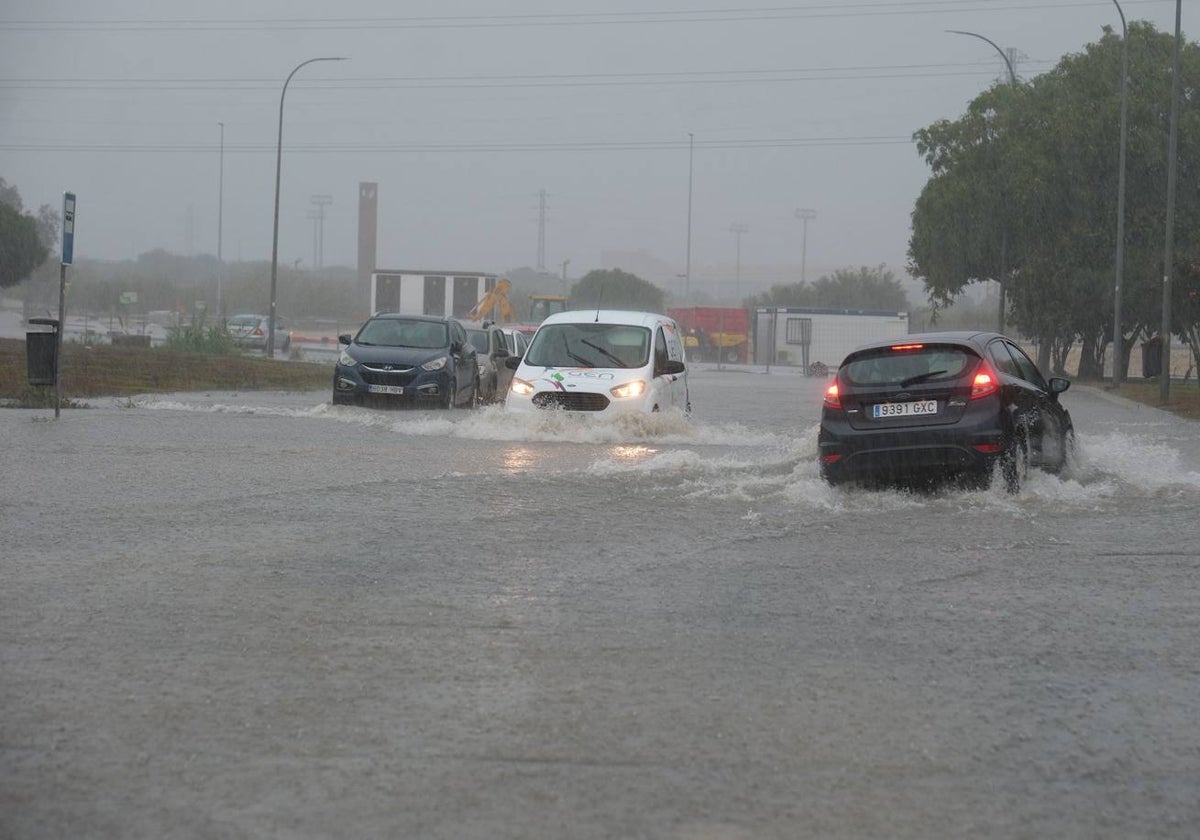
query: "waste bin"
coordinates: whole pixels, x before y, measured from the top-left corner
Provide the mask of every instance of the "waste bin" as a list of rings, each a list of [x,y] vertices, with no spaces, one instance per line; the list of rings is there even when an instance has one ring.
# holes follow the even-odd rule
[[[1159,337],[1155,337],[1141,344],[1142,358],[1142,375],[1145,379],[1159,376],[1162,366],[1162,343]]]
[[[28,381],[30,385],[55,385],[55,378],[58,342],[56,332],[46,332],[28,332],[26,336],[27,365]]]

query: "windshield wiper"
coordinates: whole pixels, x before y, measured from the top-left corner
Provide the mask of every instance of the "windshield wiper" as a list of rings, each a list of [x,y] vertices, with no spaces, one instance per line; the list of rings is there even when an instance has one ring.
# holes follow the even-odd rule
[[[945,370],[936,370],[916,375],[903,380],[899,383],[899,387],[904,388],[914,384],[920,383],[948,372]]]
[[[624,368],[629,366],[624,361],[617,356],[602,347],[595,344],[585,339],[581,339],[580,343],[584,344],[598,351],[613,362],[615,362],[618,367]]]
[[[572,359],[585,367],[594,368],[595,364],[590,360],[575,353],[568,350],[567,355]]]

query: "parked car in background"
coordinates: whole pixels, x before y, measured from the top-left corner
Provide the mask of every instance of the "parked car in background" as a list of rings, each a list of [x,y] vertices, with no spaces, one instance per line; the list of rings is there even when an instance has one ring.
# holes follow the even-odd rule
[[[1019,490],[1031,465],[1054,472],[1063,469],[1074,446],[1072,417],[1058,399],[1071,383],[1060,377],[1044,378],[1032,360],[1008,336],[987,332],[939,332],[866,344],[852,351],[841,364],[825,393],[818,438],[820,473],[831,485],[854,481],[869,484],[943,480],[962,476],[975,486],[988,486],[997,469],[1010,493]]]
[[[334,369],[332,403],[385,407],[413,405],[448,408],[473,406],[477,399],[479,383],[475,349],[461,323],[451,317],[380,314],[369,319],[352,338],[349,334],[339,336],[341,349]]]
[[[467,334],[476,351],[476,358],[479,370],[479,400],[483,403],[490,403],[503,400],[506,395],[513,376],[513,370],[504,365],[506,360],[512,355],[505,335],[500,327],[493,325],[475,327],[467,326]]]
[[[674,319],[657,313],[602,310],[586,310],[551,315],[540,326],[523,357],[510,357],[507,363],[516,369],[505,404],[510,411],[561,410],[607,416],[623,413],[649,413],[673,409],[690,413],[687,373],[682,339]]]
[[[511,355],[519,357],[523,356],[528,346],[531,334],[527,333],[515,326],[506,326],[501,328],[501,332],[504,334],[507,345]]]
[[[268,340],[269,320],[267,316],[255,314],[238,314],[229,319],[227,326],[228,333],[241,348],[265,351]],[[274,347],[281,352],[289,352],[293,335],[283,318],[275,317],[275,334]]]

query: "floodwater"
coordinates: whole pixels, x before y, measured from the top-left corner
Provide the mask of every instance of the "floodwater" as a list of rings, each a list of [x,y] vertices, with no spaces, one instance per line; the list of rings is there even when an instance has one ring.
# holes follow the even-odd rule
[[[328,405],[328,393],[207,393],[99,401],[92,411],[2,411],[4,487],[0,495],[0,837],[180,837],[725,838],[999,836],[1188,836],[1200,822],[1200,524],[1200,426],[1078,385],[1064,396],[1079,434],[1079,459],[1062,477],[1035,473],[1023,492],[942,490],[931,494],[827,488],[816,474],[816,428],[823,382],[793,375],[701,370],[692,373],[693,419],[665,415],[602,425],[561,417],[508,417],[502,410],[381,412]]]

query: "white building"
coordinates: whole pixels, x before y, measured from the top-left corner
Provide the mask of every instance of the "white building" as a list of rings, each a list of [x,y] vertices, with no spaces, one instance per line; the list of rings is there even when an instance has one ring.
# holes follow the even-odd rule
[[[408,314],[448,316],[462,318],[496,285],[497,275],[488,273],[455,271],[415,270],[379,270],[371,273],[370,294],[370,313],[391,312]]]

